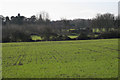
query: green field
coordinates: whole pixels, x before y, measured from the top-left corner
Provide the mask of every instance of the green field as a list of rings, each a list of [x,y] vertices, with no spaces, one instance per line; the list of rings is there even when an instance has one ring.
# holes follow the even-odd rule
[[[34,35],[30,37],[33,39],[31,40],[41,40],[43,39],[39,36]]]
[[[79,37],[77,36],[67,36],[70,37],[72,39]]]
[[[62,41],[55,41],[35,42],[31,42],[11,43],[3,43],[2,52],[3,50],[2,59],[2,63],[3,61],[2,68],[2,74],[3,78],[114,78],[118,76],[118,39],[102,39],[100,40],[90,40]]]

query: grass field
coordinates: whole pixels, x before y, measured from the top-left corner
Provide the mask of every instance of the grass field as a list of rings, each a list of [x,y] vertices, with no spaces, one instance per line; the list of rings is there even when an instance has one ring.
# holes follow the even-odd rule
[[[118,76],[118,40],[116,39],[102,39],[100,40],[88,40],[68,41],[56,41],[37,42],[31,42],[11,43],[5,43],[1,44],[3,45],[2,63],[3,61],[2,68],[2,74],[3,78],[111,78],[115,77],[114,78]]]
[[[31,40],[41,40],[43,39],[39,36],[34,35],[30,37],[33,39]]]
[[[30,37],[33,39],[31,40],[41,40],[43,39],[39,36],[34,35]],[[74,36],[72,35],[67,36],[70,37],[72,39],[79,37],[77,36],[79,35]]]
[[[70,37],[72,39],[79,37],[77,36],[67,36]]]

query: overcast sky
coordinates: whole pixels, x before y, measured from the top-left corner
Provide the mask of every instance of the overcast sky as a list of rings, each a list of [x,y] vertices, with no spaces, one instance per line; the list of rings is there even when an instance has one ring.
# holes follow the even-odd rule
[[[35,15],[42,11],[48,12],[51,20],[58,20],[62,18],[71,19],[80,18],[84,18],[86,19],[95,17],[97,13],[107,13],[107,12],[117,15],[118,13],[118,1],[120,0],[0,0],[0,15],[7,16],[16,16],[19,12],[22,16],[23,15],[27,17],[31,17],[29,16]]]

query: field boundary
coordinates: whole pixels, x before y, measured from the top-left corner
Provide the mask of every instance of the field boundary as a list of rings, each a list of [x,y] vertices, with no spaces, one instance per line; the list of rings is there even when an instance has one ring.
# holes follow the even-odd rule
[[[118,78],[4,78],[1,80],[118,80]]]

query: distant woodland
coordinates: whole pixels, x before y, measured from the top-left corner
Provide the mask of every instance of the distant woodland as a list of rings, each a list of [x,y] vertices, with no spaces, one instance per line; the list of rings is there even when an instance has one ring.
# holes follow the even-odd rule
[[[29,18],[26,17],[20,14],[20,13],[16,16],[10,16],[12,17],[5,16],[7,17],[2,16],[2,41],[5,42],[25,42],[42,41],[53,41],[70,40],[79,40],[96,39],[101,39],[116,38],[120,38],[120,17],[114,15],[110,13],[102,14],[97,14],[94,18],[90,19],[77,19],[71,20],[63,19],[55,21],[50,20],[49,18],[49,14],[45,12],[43,12],[36,16],[34,15]],[[34,40],[33,41],[32,36],[37,36],[41,38],[40,40]],[[78,36],[74,38],[69,37],[72,36]]]

